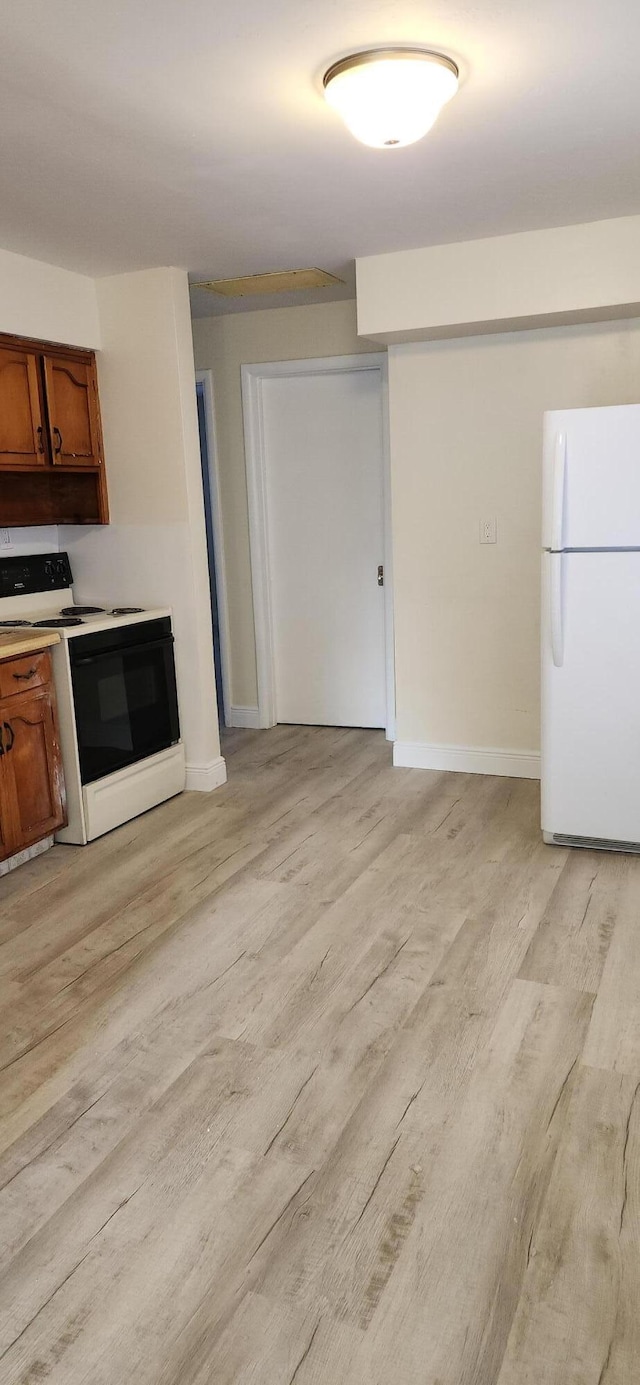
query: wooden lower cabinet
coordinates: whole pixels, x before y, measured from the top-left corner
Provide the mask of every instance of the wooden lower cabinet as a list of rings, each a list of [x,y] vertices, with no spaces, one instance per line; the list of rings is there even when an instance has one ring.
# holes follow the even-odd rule
[[[45,658],[47,679],[29,691],[22,691],[0,699],[0,861],[36,843],[52,833],[65,823],[65,794],[57,726],[54,689],[51,681],[50,656],[38,654],[40,672]],[[2,671],[10,676],[12,661],[3,661]],[[15,660],[16,667],[20,667],[24,660]]]
[[[13,854],[16,849],[12,847],[13,813],[9,811],[8,787],[5,787],[5,780],[0,762],[0,862],[5,860]]]

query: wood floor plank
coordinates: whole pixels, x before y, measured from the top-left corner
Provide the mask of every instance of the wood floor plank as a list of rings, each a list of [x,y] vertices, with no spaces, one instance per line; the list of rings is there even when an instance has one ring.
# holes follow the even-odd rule
[[[408,1381],[420,1375],[451,1385],[494,1379],[502,1361],[540,1201],[551,1174],[564,1120],[563,1096],[583,1040],[590,1009],[590,997],[516,981],[501,1013],[485,1055],[433,1164],[407,1161],[402,1199],[379,1202],[373,1242],[377,1254],[359,1306],[360,1324],[368,1325],[359,1368],[377,1385],[396,1371],[397,1378]],[[426,1296],[430,1305],[428,1316],[422,1310]],[[432,1215],[423,1215],[425,1198]]]
[[[346,1323],[337,1322],[318,1309],[302,1311],[289,1304],[274,1314],[274,1304],[254,1293],[246,1295],[224,1332],[209,1348],[204,1341],[199,1354],[200,1363],[196,1373],[189,1366],[188,1385],[210,1385],[213,1380],[219,1385],[293,1385],[310,1385],[343,1380],[361,1345],[361,1333]]]
[[[224,1042],[214,1044],[182,1073],[120,1146],[116,1147],[81,1186],[73,1198],[68,1198],[14,1256],[10,1269],[0,1279],[0,1351],[7,1348],[41,1312],[61,1281],[66,1281],[87,1252],[100,1253],[94,1243],[106,1226],[136,1197],[136,1207],[126,1214],[128,1251],[132,1255],[137,1235],[144,1235],[158,1213],[152,1202],[160,1189],[164,1216],[177,1196],[181,1198],[200,1174],[222,1136],[224,1120],[222,1094],[237,1082],[250,1057],[245,1047]]]
[[[407,1024],[314,1178],[304,1211],[272,1245],[270,1257],[263,1262],[256,1287],[276,1304],[293,1302],[312,1304],[339,1321],[348,1321],[357,1330],[366,1287],[378,1263],[378,1238],[371,1231],[371,1218],[377,1219],[376,1198],[391,1207],[396,1196],[403,1204],[406,1177],[413,1187],[419,1162],[426,1168],[440,1146],[454,1106],[468,1083],[481,1042],[492,1024],[492,1017],[470,1005],[465,997],[427,988]],[[416,1155],[412,1117],[419,1099],[420,1154]]]
[[[627,1073],[640,1080],[640,859],[627,857],[627,870],[616,911],[615,925],[594,1007],[592,1019],[585,1047],[584,1062],[592,1066],[608,1068]]]
[[[182,1333],[189,1329],[189,1356],[195,1359],[199,1339],[209,1340],[221,1333],[250,1285],[246,1283],[252,1257],[268,1239],[274,1220],[294,1214],[298,1199],[304,1195],[305,1174],[288,1162],[272,1159],[253,1166],[244,1151],[215,1149],[212,1158],[189,1163],[190,1175],[182,1196],[175,1178],[180,1172],[184,1146],[168,1159],[170,1180],[166,1196],[161,1169],[157,1181],[121,1197],[111,1216],[99,1223],[54,1292],[8,1349],[1,1365],[11,1385],[33,1371],[76,1385],[89,1380],[156,1385],[162,1377],[166,1360],[173,1360],[175,1380],[187,1379],[182,1367]]]
[[[572,987],[595,993],[599,985],[630,865],[629,858],[618,854],[575,850],[569,853],[556,889],[525,958],[520,974],[523,978]]]
[[[504,1352],[536,1210],[549,1178],[562,1129],[564,1088],[579,1052],[590,1013],[590,997],[516,981],[474,1071],[458,1090],[457,1117],[448,1101],[434,1103],[431,1070],[394,1132],[357,1209],[353,1189],[349,1203],[325,1197],[318,1225],[296,1229],[258,1283],[260,1292],[279,1301],[311,1299],[366,1331],[359,1366],[363,1379],[383,1382],[395,1372],[400,1380],[441,1379],[444,1385],[470,1381],[480,1359],[489,1381]],[[494,1322],[496,1296],[504,1294],[504,1303]],[[424,1316],[424,1302],[431,1304],[428,1319]]]
[[[640,1369],[640,1317],[638,1313],[638,1270],[640,1250],[640,1107],[638,1083],[632,1077],[582,1067],[576,1075],[565,1131],[545,1201],[527,1253],[527,1270],[497,1385],[579,1385],[593,1381],[598,1385],[633,1385]]]

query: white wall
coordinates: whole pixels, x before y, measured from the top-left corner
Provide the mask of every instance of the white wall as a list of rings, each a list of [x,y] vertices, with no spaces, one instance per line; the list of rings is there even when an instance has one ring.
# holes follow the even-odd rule
[[[357,338],[355,302],[341,302],[232,314],[194,320],[193,329],[196,369],[213,371],[218,461],[227,576],[228,622],[230,641],[229,679],[233,706],[244,708],[257,707],[257,688],[241,388],[241,364],[352,354],[380,349],[371,342]]]
[[[640,216],[635,216],[366,257],[357,261],[358,332],[387,343],[412,340],[423,340],[566,323],[636,316],[640,311]]]
[[[59,529],[54,526],[39,526],[31,528],[15,528],[9,531],[11,543],[10,548],[0,547],[0,559],[4,556],[11,557],[27,554],[54,552],[59,550]],[[0,512],[1,510],[1,479],[0,481]]]
[[[95,281],[88,277],[0,249],[0,331],[39,339],[92,348],[100,347],[100,334]]]
[[[539,570],[542,413],[545,409],[640,402],[640,319],[624,322],[392,347],[389,356],[397,702],[396,763],[435,765],[443,763],[436,747],[457,747],[463,755],[448,752],[444,759],[449,768],[492,768],[496,772],[536,773],[536,763],[527,757],[539,748]],[[494,547],[479,545],[479,521],[496,515],[499,541]],[[468,757],[468,749],[496,748],[513,754],[503,760]]]
[[[188,764],[188,787],[211,788],[224,780],[224,763],[220,760],[206,547],[187,276],[176,269],[157,269],[98,280],[97,291],[102,337],[98,366],[111,518],[111,525],[101,528],[60,528],[61,544],[69,549],[78,594],[82,600],[111,600],[118,604],[168,605],[173,608],[180,717]]]

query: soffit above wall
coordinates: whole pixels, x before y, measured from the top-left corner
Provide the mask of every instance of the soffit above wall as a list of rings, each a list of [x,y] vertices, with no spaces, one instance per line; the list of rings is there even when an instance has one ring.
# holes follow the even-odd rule
[[[440,339],[629,317],[640,314],[640,216],[636,216],[362,258],[356,262],[358,334],[389,344],[408,341]]]

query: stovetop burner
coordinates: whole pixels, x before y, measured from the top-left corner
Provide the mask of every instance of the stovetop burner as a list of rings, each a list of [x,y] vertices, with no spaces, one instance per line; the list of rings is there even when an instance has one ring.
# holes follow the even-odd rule
[[[106,614],[105,608],[94,606],[74,605],[60,609],[60,616],[67,617],[101,614]]]
[[[33,628],[63,628],[82,625],[84,621],[78,617],[61,617],[57,618],[53,618],[40,620],[33,622]]]
[[[25,619],[1,620],[0,623],[0,628],[16,628],[31,627],[32,623],[31,621]]]
[[[114,608],[111,613],[112,616],[125,616],[144,612],[144,608],[133,606],[125,607]]]

